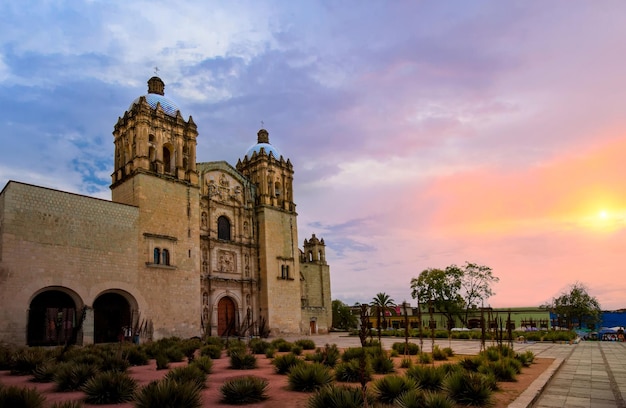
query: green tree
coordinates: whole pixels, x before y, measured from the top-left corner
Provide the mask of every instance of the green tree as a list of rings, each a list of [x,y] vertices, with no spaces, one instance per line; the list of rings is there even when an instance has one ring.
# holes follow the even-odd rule
[[[411,279],[412,297],[418,299],[419,304],[428,304],[430,309],[434,309],[440,312],[447,319],[447,327],[449,331],[452,329],[455,316],[460,316],[464,303],[463,299],[460,293],[462,282],[463,271],[454,265],[448,267],[444,270],[440,269],[432,268],[422,271],[418,277]]]
[[[581,282],[576,282],[558,296],[552,299],[551,303],[547,306],[558,316],[559,322],[559,327],[564,325],[569,329],[573,329],[575,324],[581,329],[585,323],[588,327],[594,327],[599,322],[601,314],[601,308],[598,300],[594,297],[588,294],[587,288]]]
[[[376,313],[377,319],[378,340],[381,341],[381,319],[386,329],[386,319],[385,317],[386,311],[396,306],[393,299],[391,299],[386,293],[382,292],[376,295],[372,300],[370,304]]]
[[[332,300],[332,327],[338,329],[348,330],[357,326],[357,317],[352,314],[352,309],[348,305],[344,303],[340,300]]]
[[[493,275],[492,269],[487,266],[467,262],[462,268],[461,291],[465,306],[465,312],[463,322],[467,328],[470,308],[481,306],[482,301],[494,295],[491,284],[499,282],[499,278]],[[452,267],[457,267],[453,265]]]

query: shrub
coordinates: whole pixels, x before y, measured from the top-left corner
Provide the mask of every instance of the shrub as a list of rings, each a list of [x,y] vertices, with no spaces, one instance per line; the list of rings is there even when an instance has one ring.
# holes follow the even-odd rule
[[[157,370],[161,370],[170,368],[169,367],[169,361],[166,355],[164,354],[157,354],[156,357],[156,366]]]
[[[220,345],[210,344],[200,348],[200,355],[203,356],[207,356],[211,358],[212,359],[217,359],[221,358],[222,354],[223,347]]]
[[[227,354],[229,357],[232,352],[247,352],[248,349],[246,344],[242,341],[237,339],[234,340],[231,340],[227,342]]]
[[[419,347],[417,344],[410,342],[408,344],[403,342],[397,342],[392,344],[392,349],[398,352],[399,354],[404,355],[417,355],[419,352]]]
[[[424,393],[425,397],[425,407],[430,408],[454,408],[456,403],[445,394],[428,391]]]
[[[293,344],[289,342],[282,338],[277,338],[279,339],[276,339],[271,342],[271,346],[280,352],[288,352],[292,350]]]
[[[34,388],[25,388],[13,386],[0,386],[0,407],[22,408],[42,408],[45,400],[45,397],[38,391]]]
[[[361,358],[364,354],[365,352],[364,348],[356,347],[352,347],[345,349],[342,355],[342,358],[343,362],[348,362],[352,360]]]
[[[267,350],[271,348],[271,344],[268,342],[258,338],[254,338],[249,341],[248,346],[253,354],[264,354],[268,351]]]
[[[373,395],[376,400],[384,404],[391,404],[398,397],[402,394],[410,390],[417,389],[417,385],[414,380],[408,377],[403,377],[395,375],[390,375],[381,378],[373,382]]]
[[[266,392],[268,385],[268,381],[259,377],[251,376],[243,376],[226,381],[221,387],[220,391],[222,394],[222,402],[229,404],[247,404],[260,402],[268,398]]]
[[[202,408],[201,394],[201,390],[195,382],[185,383],[181,383],[174,381],[169,381],[164,380],[160,381],[154,381],[141,389],[135,396],[135,408],[177,407],[178,408]]]
[[[380,374],[387,374],[395,371],[394,362],[389,358],[385,352],[383,352],[371,358],[371,364],[373,369],[375,373]]]
[[[493,362],[489,362],[483,365],[478,369],[479,373],[488,374],[493,374],[498,381],[508,382],[512,382],[516,381],[516,377],[517,373],[515,366],[510,363],[510,361],[517,361],[510,359],[506,359]]]
[[[294,345],[302,347],[303,350],[315,350],[316,346],[314,341],[310,339],[300,339],[296,341],[295,340]]]
[[[448,357],[450,357],[454,356],[454,352],[451,347],[446,347],[442,349],[443,353]]]
[[[421,364],[428,364],[432,363],[432,357],[430,354],[421,352],[423,353],[421,353],[419,354],[418,359]]]
[[[315,353],[307,355],[307,360],[312,360],[310,361],[321,363],[329,367],[333,368],[336,364],[340,358],[340,353],[335,343],[331,345],[326,344],[324,348],[318,348]]]
[[[291,368],[288,377],[289,386],[292,390],[306,392],[314,391],[326,385],[330,384],[333,380],[333,376],[327,366],[317,363],[310,364],[299,364]]]
[[[363,380],[370,381],[372,376],[373,370],[369,361],[366,362],[365,367],[361,368],[360,365],[360,361],[357,359],[353,359],[348,362],[340,363],[335,366],[335,377],[337,381],[344,382],[360,382]]]
[[[164,352],[170,362],[182,362],[185,356],[185,355],[182,349],[178,346],[174,345],[169,347],[164,350]]]
[[[413,365],[413,363],[411,359],[409,358],[403,358],[401,361],[400,367],[403,368],[411,368]]]
[[[296,366],[305,363],[300,358],[293,354],[283,354],[285,355],[278,356],[273,359],[272,363],[275,367],[276,373],[281,374],[286,374],[290,372],[292,368]]]
[[[1,344],[0,345],[0,370],[8,370],[11,368],[12,362],[12,358],[14,351],[12,348],[7,345]]]
[[[257,364],[256,358],[253,354],[249,354],[244,350],[230,350],[230,368],[235,369],[252,369],[256,368]]]
[[[86,382],[81,389],[85,392],[86,396],[85,401],[90,404],[115,404],[133,400],[134,395],[137,388],[137,382],[126,373],[115,371],[105,371],[97,374]]]
[[[432,350],[432,356],[434,360],[439,361],[443,361],[448,359],[448,357],[446,353],[437,345],[435,345]]]
[[[416,388],[408,391],[398,396],[395,400],[395,406],[402,408],[420,408],[429,407],[426,403],[426,393],[421,390]]]
[[[489,347],[485,350],[479,353],[480,356],[484,357],[488,360],[493,362],[494,361],[498,361],[500,358],[500,354],[497,348],[492,346],[490,347]]]
[[[439,366],[437,367],[443,372],[444,376],[452,375],[450,374],[460,371],[464,370],[463,369],[459,364],[446,363]]]
[[[515,358],[520,361],[520,362],[524,367],[528,367],[533,363],[534,359],[534,354],[532,351],[528,350],[525,352],[516,354]]]
[[[459,361],[459,365],[468,371],[477,372],[479,368],[483,363],[484,359],[479,356],[475,356],[471,357],[466,357]]]
[[[487,406],[491,405],[491,400],[493,391],[482,374],[467,372],[459,372],[447,377],[445,381],[444,388],[449,397],[457,403],[462,405],[475,406]]]
[[[48,360],[44,350],[39,348],[25,348],[19,350],[13,354],[11,361],[11,369],[10,371],[11,375],[31,375],[37,366]]]
[[[58,365],[57,371],[54,376],[54,381],[56,384],[56,389],[59,391],[74,391],[78,390],[90,379],[97,374],[98,370],[95,366],[89,365],[82,363],[63,363]]]
[[[302,347],[295,345],[291,348],[291,353],[295,355],[300,356],[302,353]]]
[[[53,381],[56,370],[58,364],[53,360],[47,360],[40,364],[34,369],[32,373],[33,377],[32,381],[36,382],[47,383]]]
[[[196,366],[202,371],[206,374],[211,374],[213,365],[213,361],[210,357],[206,356],[202,356],[197,358],[191,364],[191,365]]]
[[[189,365],[187,366],[174,368],[165,375],[165,380],[170,381],[175,381],[181,383],[195,383],[197,387],[202,389],[206,387],[207,373],[201,370],[198,366],[194,365]]]
[[[275,354],[275,349],[274,349],[270,347],[270,349],[269,347],[265,353],[266,358],[274,358]]]
[[[413,379],[421,389],[436,391],[440,390],[443,386],[445,375],[444,371],[438,367],[428,366],[418,366],[420,365],[409,368],[406,373],[406,376]]]
[[[124,353],[124,357],[128,362],[132,366],[140,366],[149,364],[149,359],[148,355],[145,350],[139,347],[134,346],[126,349]]]
[[[217,345],[221,347],[223,349],[225,345],[224,340],[220,337],[212,336],[210,336],[203,339],[205,345]]]
[[[189,362],[193,361],[195,357],[195,353],[202,345],[201,339],[197,338],[190,338],[182,341],[179,347],[183,353],[187,358]]]
[[[111,354],[103,356],[100,363],[98,367],[100,371],[110,371],[125,372],[129,366],[129,362],[121,358]]]
[[[320,389],[308,400],[307,405],[308,408],[360,408],[365,406],[364,395],[362,391],[359,387],[340,386],[330,385]],[[373,404],[373,400],[369,395],[365,395],[368,401],[368,405]]]

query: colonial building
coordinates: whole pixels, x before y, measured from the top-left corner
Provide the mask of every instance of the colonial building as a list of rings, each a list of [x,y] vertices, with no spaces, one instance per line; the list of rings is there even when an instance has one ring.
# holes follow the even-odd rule
[[[327,332],[331,323],[330,271],[325,256],[325,243],[314,235],[298,248],[297,214],[293,194],[293,165],[270,142],[267,130],[259,130],[256,141],[234,167],[224,161],[196,163],[197,128],[191,116],[186,121],[177,106],[164,95],[164,83],[156,76],[148,81],[148,94],[135,99],[113,128],[115,151],[111,188],[112,202],[12,181],[0,192],[0,342],[41,345],[70,342],[87,343],[116,341],[121,337],[159,338],[167,336],[244,335]]]

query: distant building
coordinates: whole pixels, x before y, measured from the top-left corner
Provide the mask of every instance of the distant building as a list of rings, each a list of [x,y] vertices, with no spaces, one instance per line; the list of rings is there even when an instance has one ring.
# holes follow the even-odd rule
[[[41,345],[75,342],[82,344],[117,341],[122,337],[162,338],[167,336],[234,335],[261,335],[269,333],[323,333],[331,326],[330,270],[326,258],[324,241],[312,235],[299,250],[296,206],[293,195],[293,165],[269,141],[269,133],[261,128],[254,143],[234,167],[224,161],[196,163],[197,128],[191,117],[185,121],[176,105],[164,95],[164,84],[158,76],[148,80],[148,94],[135,99],[113,127],[115,151],[111,188],[112,202],[12,181],[0,192],[0,342]]]

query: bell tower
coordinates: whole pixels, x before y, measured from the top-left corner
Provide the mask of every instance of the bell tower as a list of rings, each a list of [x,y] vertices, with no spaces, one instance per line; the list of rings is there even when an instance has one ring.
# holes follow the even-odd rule
[[[297,215],[293,198],[293,167],[289,159],[285,160],[278,150],[270,144],[268,131],[262,128],[257,134],[257,143],[249,148],[243,159],[238,161],[236,168],[256,186],[255,211],[258,232],[260,285],[260,316],[264,317],[270,330],[274,333],[302,333],[302,326],[300,272],[297,227]]]
[[[114,168],[111,187],[113,201],[138,207],[139,215],[137,222],[138,240],[138,252],[137,267],[139,278],[137,284],[151,309],[141,312],[141,317],[152,320],[156,338],[170,336],[190,337],[199,335],[201,331],[201,297],[199,273],[200,231],[198,173],[196,169],[196,141],[198,134],[196,125],[191,116],[185,121],[175,103],[164,95],[165,85],[159,77],[154,76],[148,80],[148,93],[135,99],[122,117],[118,118],[113,131],[115,149]]]

